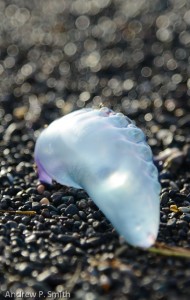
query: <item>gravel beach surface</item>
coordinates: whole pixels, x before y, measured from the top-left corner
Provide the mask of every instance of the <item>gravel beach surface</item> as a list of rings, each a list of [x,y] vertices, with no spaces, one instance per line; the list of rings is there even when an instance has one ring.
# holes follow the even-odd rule
[[[190,47],[190,2],[183,0],[166,1],[124,0],[48,0],[44,1],[0,0],[0,208],[0,299],[36,299],[136,300],[185,300],[190,298],[190,258],[159,255],[131,247],[118,235],[109,222],[84,191],[62,186],[55,183],[51,186],[42,185],[38,180],[33,155],[35,142],[44,126],[57,118],[74,110],[86,107],[98,107],[101,103],[134,119],[137,125],[144,130],[155,157],[155,162],[159,170],[162,189],[161,196],[161,221],[158,241],[173,247],[190,248],[190,69],[189,61]]]

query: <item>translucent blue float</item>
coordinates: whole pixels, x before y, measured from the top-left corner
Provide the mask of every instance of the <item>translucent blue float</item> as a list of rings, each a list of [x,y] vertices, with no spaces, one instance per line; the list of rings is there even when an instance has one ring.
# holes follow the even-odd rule
[[[144,133],[132,123],[132,121],[121,113],[116,113],[109,109],[104,107],[100,109],[82,109],[71,113],[55,121],[51,124],[42,132],[37,141],[35,149],[35,160],[38,167],[39,179],[43,182],[50,183],[54,180],[61,184],[77,188],[84,189],[113,225],[116,229],[126,240],[130,245],[147,248],[154,244],[157,237],[159,226],[160,200],[159,202],[160,185],[158,181],[158,172],[153,162],[151,149],[146,142]]]

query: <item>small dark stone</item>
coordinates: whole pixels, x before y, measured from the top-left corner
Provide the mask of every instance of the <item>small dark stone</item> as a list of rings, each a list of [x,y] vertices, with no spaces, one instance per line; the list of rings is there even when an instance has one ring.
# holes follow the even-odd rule
[[[62,204],[58,206],[57,209],[59,212],[64,212],[67,206],[66,204]]]
[[[94,219],[92,218],[90,218],[87,220],[88,224],[92,224],[94,221]]]
[[[44,260],[48,259],[49,254],[48,253],[47,251],[42,251],[44,252],[40,253],[40,259],[42,260],[46,259]]]
[[[34,234],[32,234],[30,235],[25,238],[25,242],[28,244],[32,243],[36,243],[37,239],[36,235]]]
[[[86,220],[87,218],[85,212],[81,211],[80,210],[78,214],[79,216],[82,220]]]
[[[6,226],[6,227],[10,229],[13,228],[17,228],[18,225],[17,222],[11,220],[7,221]]]
[[[186,127],[190,127],[190,114],[187,114],[187,115],[183,117],[178,120],[178,125],[182,128]]]
[[[32,209],[38,212],[40,211],[41,207],[41,205],[37,202],[32,202]]]
[[[80,218],[78,214],[75,214],[72,216],[73,220],[78,221],[80,221]]]
[[[31,204],[25,204],[21,206],[20,205],[19,210],[26,211],[30,210],[31,208]]]
[[[184,220],[180,219],[181,220],[177,220],[176,224],[179,228],[183,228],[183,229],[188,227],[188,223]]]
[[[167,158],[165,162],[164,161],[164,165],[163,167],[170,170],[171,173],[176,173],[179,169],[183,163],[184,161],[185,156],[184,156],[183,152],[182,152],[178,150],[178,151]]]
[[[37,276],[37,280],[40,282],[43,282],[49,280],[47,281],[51,280],[51,279],[53,275],[53,274],[50,273],[49,270],[45,270],[45,271],[41,273]]]
[[[2,210],[4,210],[8,209],[9,205],[7,201],[5,200],[7,199],[2,199],[0,203],[0,206]]]
[[[81,199],[81,200],[77,202],[78,207],[81,209],[85,209],[88,205],[86,200],[85,199]]]
[[[80,231],[86,231],[86,230],[88,226],[85,222],[82,222],[81,226],[79,228]]]
[[[78,230],[80,228],[81,222],[79,221],[75,221],[73,225],[73,230]]]
[[[35,227],[37,231],[42,231],[47,229],[47,224],[44,224],[37,221],[33,221],[35,222]]]
[[[76,250],[74,246],[72,246],[74,245],[70,243],[66,245],[63,249],[63,253],[64,255],[73,256],[76,252]]]
[[[161,204],[163,205],[167,205],[169,200],[169,196],[167,192],[165,192],[161,194]]]
[[[58,214],[58,212],[54,211],[50,211],[50,216],[57,216]]]
[[[168,219],[166,214],[162,214],[164,215],[161,215],[160,220],[161,218],[161,222],[167,222]]]
[[[7,229],[6,225],[2,224],[0,224],[0,231],[1,229],[2,233],[6,233]]]
[[[99,210],[97,211],[95,211],[92,216],[93,216],[94,219],[101,221],[103,216],[102,212]]]
[[[163,144],[163,145],[168,146],[172,143],[173,138],[173,134],[170,130],[166,129],[162,129],[158,131],[157,136],[158,140],[161,140]]]
[[[180,190],[180,193],[188,197],[190,194],[190,184],[184,184],[183,188]]]
[[[110,225],[108,223],[106,220],[102,220],[100,223],[101,229],[104,230],[108,229]]]
[[[62,192],[56,192],[52,194],[51,198],[54,205],[57,206],[61,204],[61,202],[62,204],[64,200],[62,200],[63,194]]]
[[[36,194],[36,189],[31,187],[27,189],[26,190],[25,192],[30,195],[35,194]]]
[[[25,201],[25,205],[28,205],[32,210],[32,204],[33,202],[29,200],[30,201]]]
[[[78,214],[78,209],[76,205],[75,204],[71,204],[65,209],[65,213],[68,215],[69,213],[71,215]]]
[[[52,232],[49,236],[49,240],[52,242],[57,242],[57,234],[56,234]]]
[[[55,225],[51,225],[50,229],[51,231],[52,232],[56,234],[60,234],[62,231],[60,226]]]
[[[91,237],[93,238],[89,238],[87,239],[85,244],[89,247],[93,247],[91,246],[95,247],[99,246],[102,242],[102,241],[101,237]]]
[[[26,225],[25,225],[21,223],[19,223],[18,226],[18,228],[22,231],[26,229]]]
[[[75,203],[74,197],[72,196],[65,196],[60,199],[62,199],[62,203],[65,203],[66,205]]]
[[[50,204],[49,206],[48,204],[48,208],[51,212],[52,211],[58,212],[58,209],[54,206]]]
[[[11,237],[12,244],[11,242],[12,247],[16,247],[14,246],[21,248],[21,250],[24,245],[24,241],[21,239],[15,236],[15,234],[19,234],[18,233],[14,233],[14,236]]]
[[[45,230],[43,231],[33,231],[33,233],[37,238],[40,237],[45,237],[43,238],[48,237],[50,237],[48,236],[52,233],[51,232],[50,230]]]
[[[169,219],[167,223],[167,226],[170,227],[175,227],[176,223],[176,218],[171,218],[173,219]]]
[[[42,209],[41,213],[44,218],[49,218],[51,216],[49,210],[47,209]]]
[[[159,178],[160,180],[169,179],[171,178],[171,173],[165,170],[164,170],[159,174]]]
[[[190,223],[190,214],[183,213],[180,218],[180,219],[185,221],[189,223]]]
[[[100,226],[100,222],[98,221],[94,221],[92,224],[93,228],[98,229]]]
[[[77,239],[73,238],[73,236],[61,234],[58,234],[57,239],[59,242],[67,244],[68,243],[72,242],[76,240]]]
[[[77,199],[83,199],[87,197],[87,193],[83,190],[77,190],[77,196],[76,194]]]
[[[99,210],[98,209],[98,208],[94,202],[93,202],[90,198],[87,203],[88,203],[88,207],[89,206],[93,209]]]
[[[162,187],[169,187],[170,185],[170,180],[166,179],[161,179],[160,182]]]
[[[29,224],[30,220],[30,217],[26,216],[25,215],[22,219],[22,223],[26,225]]]
[[[178,231],[179,238],[180,237],[183,239],[187,237],[187,232],[184,228],[179,230]]]
[[[6,209],[10,206],[11,206],[12,201],[10,197],[6,196],[2,198],[0,202],[2,209]]]

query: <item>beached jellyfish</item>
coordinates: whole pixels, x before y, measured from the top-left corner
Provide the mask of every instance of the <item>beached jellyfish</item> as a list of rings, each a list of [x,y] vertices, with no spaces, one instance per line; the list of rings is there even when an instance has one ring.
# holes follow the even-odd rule
[[[115,228],[126,240],[131,245],[147,248],[154,244],[158,233],[160,205],[159,201],[160,185],[158,181],[158,173],[152,158],[152,152],[146,141],[144,133],[134,125],[132,121],[121,113],[116,113],[108,108],[104,107],[100,109],[82,109],[71,113],[53,122],[42,132],[37,140],[35,151],[35,160],[38,168],[39,178],[41,181],[51,184],[53,180],[64,185],[86,190],[90,197],[110,221]]]

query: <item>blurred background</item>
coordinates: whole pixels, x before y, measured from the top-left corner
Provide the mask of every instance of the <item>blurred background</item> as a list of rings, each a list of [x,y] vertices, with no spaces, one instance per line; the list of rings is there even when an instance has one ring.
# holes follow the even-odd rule
[[[154,1],[136,0],[67,0],[25,1],[20,0],[6,1],[0,0],[0,7],[0,115],[2,119],[7,112],[14,118],[27,121],[35,128],[39,128],[57,117],[83,107],[97,107],[102,103],[135,119],[142,127],[151,128],[152,138],[154,133],[158,133],[159,125],[175,133],[177,122],[181,126],[190,123],[190,115],[186,116],[190,106],[189,52],[190,44],[190,2],[183,0]],[[149,142],[153,148],[156,143],[153,137]],[[171,135],[168,131],[164,131],[161,137]],[[151,134],[147,129],[148,136]]]

